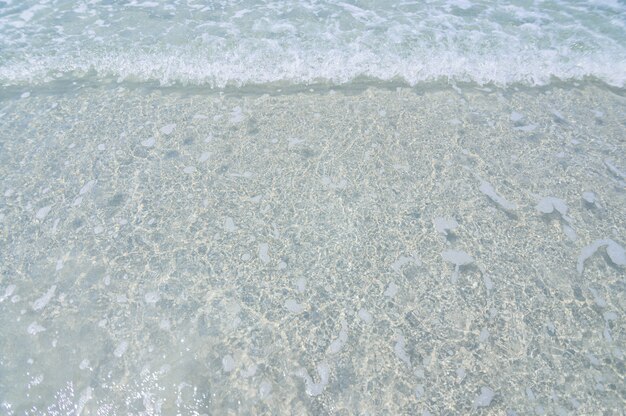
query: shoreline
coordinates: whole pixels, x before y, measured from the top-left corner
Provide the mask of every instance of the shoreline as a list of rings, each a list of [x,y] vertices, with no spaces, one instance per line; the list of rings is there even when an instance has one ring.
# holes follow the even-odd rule
[[[418,94],[430,93],[452,89],[460,93],[472,91],[510,93],[532,91],[539,93],[556,90],[568,90],[590,88],[588,87],[603,89],[622,97],[626,95],[626,86],[621,87],[608,84],[601,80],[593,78],[570,80],[551,79],[549,83],[538,85],[531,85],[524,83],[515,83],[500,85],[493,83],[481,83],[440,79],[411,85],[403,81],[383,81],[375,79],[361,78],[344,83],[332,83],[326,82],[295,84],[285,83],[235,85],[223,87],[212,87],[208,85],[176,83],[163,85],[157,81],[119,81],[113,78],[90,79],[86,77],[72,78],[50,81],[40,84],[0,85],[0,101],[10,101],[26,91],[47,95],[61,95],[86,89],[91,90],[113,90],[120,88],[146,93],[158,91],[164,94],[178,94],[186,96],[198,95],[203,96],[257,97],[265,95],[274,96],[293,95],[310,93],[321,94],[336,93],[348,95],[360,94],[369,89],[389,91],[408,90]]]

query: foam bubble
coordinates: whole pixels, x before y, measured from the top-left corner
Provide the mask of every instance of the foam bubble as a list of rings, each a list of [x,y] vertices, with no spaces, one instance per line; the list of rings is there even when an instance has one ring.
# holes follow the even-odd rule
[[[253,376],[256,374],[258,367],[254,364],[252,364],[245,369],[241,371],[241,377],[244,378],[248,378]]]
[[[284,305],[287,310],[292,313],[297,314],[298,314],[304,311],[304,307],[300,304],[294,299],[288,299],[285,303]]]
[[[492,401],[495,396],[495,392],[489,387],[483,386],[479,395],[475,398],[474,403],[474,407],[489,407]]]
[[[597,197],[595,193],[590,191],[586,192],[583,192],[582,197],[585,202],[591,205],[595,205],[597,201]]]
[[[446,235],[450,232],[454,230],[458,227],[458,222],[453,218],[448,218],[438,217],[433,220],[433,224],[436,231],[441,234]]]
[[[0,303],[9,298],[14,292],[17,286],[13,284],[11,284],[6,287],[4,295],[0,296]]]
[[[160,296],[158,292],[149,292],[145,294],[144,298],[147,304],[154,304],[158,302],[160,300]]]
[[[233,219],[231,217],[227,217],[224,222],[224,229],[225,231],[230,233],[234,232],[238,230],[238,228],[235,224]]]
[[[229,353],[222,358],[222,366],[223,370],[225,373],[229,373],[233,371],[236,367],[234,358]]]
[[[263,400],[267,398],[271,393],[272,389],[272,385],[268,380],[264,379],[265,380],[262,380],[259,386],[259,397]]]
[[[498,205],[505,210],[516,210],[516,205],[510,202],[496,192],[494,188],[490,183],[483,181],[478,189]]]
[[[597,250],[602,247],[606,247],[607,254],[613,263],[618,266],[626,266],[626,250],[612,239],[605,238],[603,239],[597,240],[582,249],[577,261],[577,270],[579,274],[582,274],[584,270],[584,264],[587,259],[594,255]]]
[[[328,351],[329,354],[336,354],[340,352],[343,348],[347,342],[348,338],[348,330],[347,323],[344,318],[341,323],[341,329],[337,338],[333,340],[329,346]]]
[[[397,285],[392,281],[393,282],[390,282],[387,288],[384,293],[385,296],[389,298],[393,298],[398,292],[399,289]]]
[[[373,319],[371,313],[365,309],[363,308],[362,308],[358,311],[358,315],[366,324],[372,323]]]
[[[33,310],[38,311],[44,308],[50,301],[53,297],[55,293],[57,286],[53,284],[45,294],[33,302],[32,306]]]
[[[401,81],[411,85],[435,81],[472,81],[478,83],[545,85],[554,79],[579,80],[592,77],[617,87],[626,85],[626,48],[622,31],[615,26],[626,7],[622,4],[611,7],[598,7],[594,4],[560,3],[558,8],[546,8],[532,3],[514,7],[506,2],[493,2],[480,6],[484,12],[459,14],[455,8],[472,8],[467,0],[455,0],[456,5],[427,3],[395,8],[384,2],[363,4],[359,7],[345,3],[340,6],[323,3],[305,4],[291,0],[284,3],[294,12],[286,14],[272,3],[255,7],[254,13],[246,13],[245,3],[234,2],[200,9],[181,3],[162,26],[152,18],[142,17],[129,7],[90,4],[89,11],[95,20],[112,22],[92,30],[74,33],[45,29],[56,26],[57,3],[35,6],[18,14],[8,12],[0,17],[5,55],[0,66],[0,83],[7,85],[44,82],[66,76],[105,77],[122,80],[208,85],[214,87],[268,84],[272,83],[307,84],[318,82],[341,84],[364,78],[385,81]],[[330,24],[319,15],[327,15],[340,24]],[[233,115],[232,122],[241,122],[241,115]],[[183,45],[180,39],[194,39]],[[38,12],[37,7],[46,8],[47,12]],[[529,17],[542,24],[529,23]],[[118,34],[130,27],[124,37]],[[76,42],[81,44],[80,51],[75,48]],[[131,51],[127,46],[130,41],[134,46]],[[571,16],[563,22],[562,15]]]
[[[306,369],[302,368],[295,372],[295,375],[303,379],[305,383],[305,389],[307,394],[314,397],[322,394],[325,388],[329,381],[330,373],[330,368],[326,362],[322,362],[317,365],[317,371],[320,381],[316,383],[313,380]]]
[[[564,200],[554,197],[549,196],[541,199],[537,205],[536,208],[538,211],[544,214],[549,214],[556,210],[558,212],[563,216],[566,216],[568,209],[568,207]]]
[[[173,124],[168,124],[164,126],[160,129],[161,133],[168,135],[172,134],[175,128],[176,128],[176,124],[171,123]]]
[[[43,207],[38,210],[35,215],[37,219],[42,220],[47,216],[53,206],[49,205],[44,207]]]
[[[391,264],[391,268],[397,273],[401,273],[403,266],[412,263],[418,266],[422,264],[420,259],[416,256],[412,256],[408,257],[404,256],[400,256],[398,259]]]
[[[45,328],[37,323],[38,322],[32,322],[27,328],[27,330],[28,334],[33,335],[35,335],[46,330],[46,328]]]
[[[407,365],[411,367],[411,361],[409,356],[405,349],[406,343],[404,336],[401,334],[396,335],[396,342],[394,346],[394,354],[402,361]]]
[[[474,260],[469,254],[464,251],[460,250],[447,250],[443,252],[442,251],[441,255],[444,260],[453,264],[456,266],[462,266],[471,264]]]
[[[259,258],[263,264],[265,264],[269,263],[270,259],[268,252],[269,252],[269,245],[266,243],[260,243],[258,249],[258,254]]]
[[[87,193],[91,192],[96,183],[96,180],[90,180],[80,189],[79,194],[79,195],[83,195]]]
[[[118,344],[113,353],[114,355],[115,356],[119,358],[123,356],[126,351],[128,347],[128,343],[127,341],[123,341]]]

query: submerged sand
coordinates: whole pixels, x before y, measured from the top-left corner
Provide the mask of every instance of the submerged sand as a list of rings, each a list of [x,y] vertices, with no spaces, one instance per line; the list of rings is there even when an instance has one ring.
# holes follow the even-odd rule
[[[147,414],[516,414],[619,414],[626,405],[626,275],[622,257],[626,243],[626,101],[622,94],[589,83],[577,87],[536,89],[375,89],[266,95],[195,94],[192,90],[143,90],[128,88],[84,88],[63,94],[29,94],[0,101],[0,404],[4,414],[65,414],[73,409],[90,415]]]

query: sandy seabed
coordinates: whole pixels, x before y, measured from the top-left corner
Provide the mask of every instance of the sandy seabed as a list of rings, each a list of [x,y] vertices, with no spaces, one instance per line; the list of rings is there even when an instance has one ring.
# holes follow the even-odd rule
[[[621,415],[626,407],[626,256],[626,100],[622,93],[591,84],[540,89],[445,88],[425,90],[368,88],[351,91],[300,92],[280,95],[196,94],[193,89],[83,88],[62,94],[20,94],[0,100],[0,414],[66,414],[74,410],[86,415],[225,414],[586,414]]]

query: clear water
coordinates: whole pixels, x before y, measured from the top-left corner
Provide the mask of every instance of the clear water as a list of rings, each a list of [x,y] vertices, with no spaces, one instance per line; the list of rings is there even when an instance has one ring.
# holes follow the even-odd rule
[[[86,77],[110,77],[114,79],[205,85],[217,87],[272,83],[348,82],[360,78],[400,81],[411,85],[436,80],[471,81],[480,83],[545,85],[554,78],[565,80],[595,78],[622,88],[626,79],[626,3],[614,0],[576,1],[473,1],[467,0],[412,2],[368,1],[214,1],[208,3],[190,0],[168,1],[136,0],[119,1],[31,0],[5,0],[0,3],[0,82],[11,84],[40,83],[59,78]]]
[[[221,2],[0,1],[0,415],[416,414],[621,415],[626,405],[626,252],[626,101],[624,83],[626,5],[619,2],[433,2],[427,3]]]

